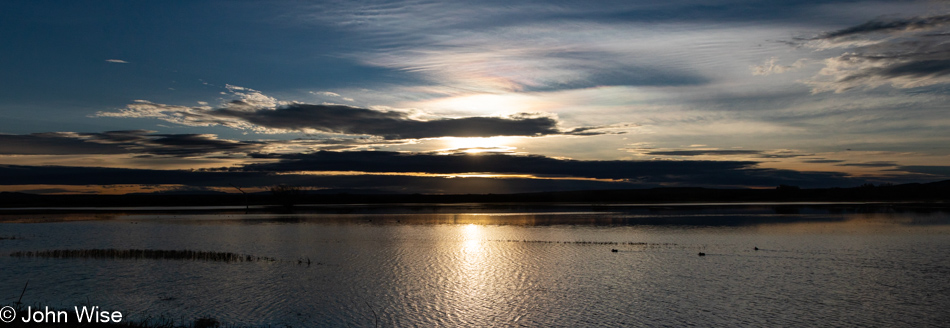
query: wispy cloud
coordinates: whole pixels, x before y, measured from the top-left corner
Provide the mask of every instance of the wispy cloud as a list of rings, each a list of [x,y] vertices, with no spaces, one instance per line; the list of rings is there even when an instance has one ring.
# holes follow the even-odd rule
[[[877,19],[855,26],[825,33],[815,37],[799,40],[807,47],[818,49],[847,49],[846,53],[823,60],[824,67],[815,78],[807,83],[812,86],[815,93],[831,91],[839,93],[858,88],[872,88],[887,85],[897,88],[911,88],[950,83],[950,19],[950,15],[931,16],[894,19]]]
[[[759,158],[787,158],[803,156],[808,156],[806,154],[785,150],[772,151],[750,150],[728,149],[701,149],[697,150],[690,149],[686,150],[656,150],[648,151],[643,154],[648,155],[671,156],[744,156]]]
[[[128,64],[129,62],[124,60],[116,59],[107,59],[106,62],[113,63]]]
[[[804,160],[803,163],[822,164],[839,163],[844,162],[844,160],[824,159],[807,159],[809,160]]]
[[[326,97],[330,97],[337,98],[341,99],[345,101],[351,102],[355,101],[354,99],[349,97],[345,97],[339,94],[334,92],[326,91],[318,92],[310,91],[309,93],[314,95]]]
[[[934,16],[890,19],[875,19],[859,25],[825,33],[813,39],[820,40],[829,40],[837,42],[853,37],[861,36],[873,33],[882,33],[909,32],[924,31],[943,26],[950,25],[950,15],[938,15]]]
[[[876,162],[855,163],[851,163],[835,164],[838,166],[866,167],[870,168],[893,167],[898,165],[897,163],[890,161],[878,161]]]
[[[656,148],[644,143],[630,145],[634,147],[628,147],[620,149],[643,156],[660,156],[683,157],[704,157],[717,158],[721,157],[742,158],[791,158],[812,155],[798,151],[785,149],[767,150],[729,149],[708,148],[704,145],[691,145],[689,149],[665,148]]]
[[[800,68],[807,64],[808,59],[800,59],[789,65],[782,65],[778,63],[778,58],[773,57],[762,64],[751,66],[753,76],[754,75],[765,76],[775,74],[781,74],[796,69]]]
[[[617,1],[600,2],[596,5],[562,2],[491,3],[394,1],[385,3],[357,4],[345,2],[322,3],[296,14],[306,20],[344,29],[360,38],[364,47],[355,49],[346,55],[369,65],[400,70],[414,74],[447,93],[494,93],[557,90],[623,85],[636,86],[678,86],[707,84],[713,79],[701,66],[723,62],[735,57],[734,39],[710,43],[709,36],[744,32],[751,35],[760,31],[720,25],[697,27],[696,20],[710,19],[713,14],[701,15],[694,1],[676,1],[660,4]],[[743,10],[732,10],[727,13],[716,13],[739,20],[748,13]],[[668,13],[677,11],[690,12],[688,20]],[[703,53],[702,63],[697,62],[697,53]],[[718,44],[724,48],[716,50],[710,46]]]
[[[924,165],[916,165],[914,166],[900,166],[892,170],[901,171],[907,172],[924,174],[931,175],[937,178],[944,179],[950,178],[950,166],[932,165],[928,166]]]

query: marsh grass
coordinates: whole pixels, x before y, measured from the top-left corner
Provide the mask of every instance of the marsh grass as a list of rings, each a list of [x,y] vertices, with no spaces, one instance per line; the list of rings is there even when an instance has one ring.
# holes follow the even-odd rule
[[[216,252],[189,250],[160,250],[138,249],[63,249],[59,250],[21,251],[11,253],[10,257],[27,258],[62,258],[105,259],[146,259],[169,260],[211,261],[232,263],[237,262],[276,262],[276,258],[240,254],[225,252]]]

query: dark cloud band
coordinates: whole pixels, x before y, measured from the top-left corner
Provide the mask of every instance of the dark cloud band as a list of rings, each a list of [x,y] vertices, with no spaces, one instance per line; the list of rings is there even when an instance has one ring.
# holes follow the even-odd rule
[[[418,172],[448,174],[480,172],[510,174],[528,174],[542,176],[563,176],[604,179],[646,179],[666,175],[692,175],[744,169],[753,166],[757,162],[739,161],[629,161],[621,160],[587,161],[554,158],[542,156],[520,156],[496,154],[480,155],[443,155],[416,153],[405,153],[374,151],[368,152],[321,152],[307,154],[269,155],[256,155],[260,157],[281,159],[278,163],[252,164],[243,166],[240,170],[247,171],[282,172],[305,171],[351,171],[374,172]]]
[[[576,135],[583,136],[624,133],[608,130],[632,126],[628,124],[579,127],[571,129],[561,129],[559,121],[555,117],[538,113],[521,113],[500,117],[473,117],[420,119],[407,112],[379,110],[341,105],[322,105],[299,103],[281,103],[256,91],[252,94],[240,94],[244,99],[227,102],[222,108],[176,106],[139,101],[117,112],[98,112],[98,117],[155,118],[179,124],[193,126],[209,126],[216,125],[268,133],[298,132],[372,136],[390,140],[400,140],[447,137],[539,136],[556,135]]]
[[[88,167],[32,166],[0,166],[0,185],[99,185],[122,184],[176,184],[198,187],[225,187],[232,183],[248,186],[266,186],[283,183],[321,188],[379,188],[402,193],[425,192],[474,192],[480,186],[484,192],[502,193],[524,191],[627,188],[665,186],[733,187],[795,185],[818,187],[855,185],[857,181],[841,173],[827,172],[806,172],[756,168],[756,162],[738,161],[585,161],[553,158],[541,156],[408,154],[387,152],[321,152],[312,154],[257,156],[279,160],[269,164],[251,164],[241,167],[212,170],[159,170]],[[398,176],[386,175],[393,173],[453,174],[475,172],[484,173],[528,175],[540,178],[500,177],[450,179],[438,176],[409,174]],[[364,172],[356,175],[311,175],[300,171],[347,172]],[[548,179],[544,177],[568,177],[572,179]]]
[[[432,120],[420,120],[412,118],[407,113],[391,111],[383,111],[339,105],[292,104],[269,110],[241,111],[226,108],[209,111],[208,115],[238,119],[256,125],[268,128],[300,131],[313,130],[323,132],[340,134],[381,136],[387,139],[413,139],[447,137],[535,136],[569,134],[569,131],[563,131],[558,128],[558,121],[551,117],[526,115],[526,114],[504,117],[481,117],[447,118]],[[582,131],[589,134],[594,131]]]
[[[0,135],[0,154],[37,155],[119,154],[128,153],[181,157],[187,157],[221,153],[248,152],[257,150],[264,144],[257,142],[252,142],[218,139],[215,135],[207,134],[156,134],[152,131],[144,130],[126,130],[95,133],[56,132],[21,135]]]

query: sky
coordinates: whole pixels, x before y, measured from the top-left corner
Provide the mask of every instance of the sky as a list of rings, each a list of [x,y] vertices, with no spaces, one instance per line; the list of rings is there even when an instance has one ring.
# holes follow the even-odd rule
[[[237,192],[232,185],[259,192],[279,183],[328,192],[463,194],[669,187],[772,188],[782,184],[813,188],[940,181],[950,178],[950,1],[691,0],[649,1],[3,1],[0,10],[0,191],[52,194],[72,193]]]

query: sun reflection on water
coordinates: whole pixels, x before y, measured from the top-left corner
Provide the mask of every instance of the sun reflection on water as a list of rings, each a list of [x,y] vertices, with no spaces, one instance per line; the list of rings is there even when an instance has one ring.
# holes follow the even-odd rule
[[[484,308],[485,303],[488,299],[491,292],[489,287],[493,285],[490,280],[489,272],[491,271],[490,260],[487,253],[484,237],[485,230],[483,226],[475,224],[461,225],[461,235],[463,239],[460,248],[458,279],[460,296],[467,305],[463,306],[463,312],[467,316],[477,317]]]
[[[479,255],[482,253],[483,241],[483,229],[480,225],[472,224],[468,224],[463,226],[462,227],[462,235],[463,239],[462,248],[463,257],[469,262],[475,259],[470,257]]]

